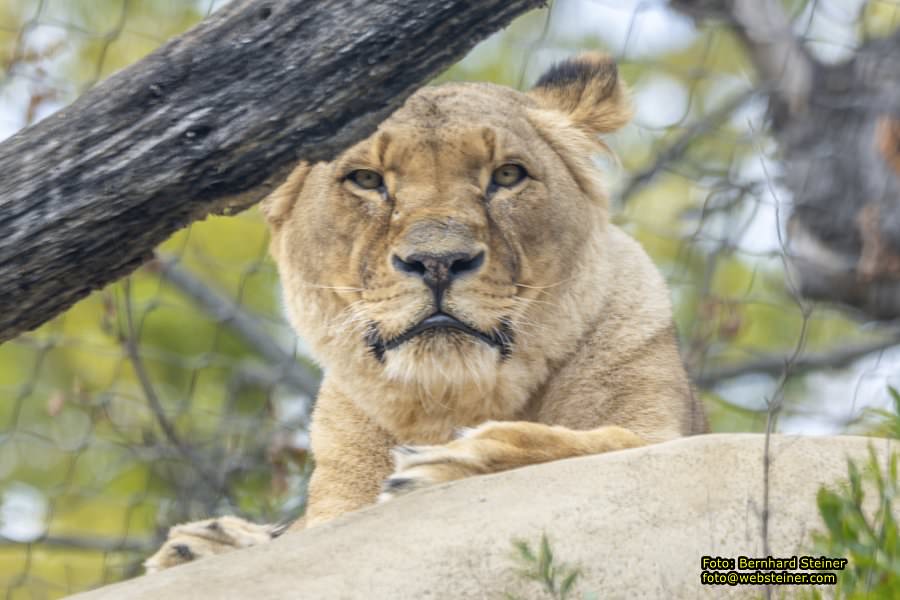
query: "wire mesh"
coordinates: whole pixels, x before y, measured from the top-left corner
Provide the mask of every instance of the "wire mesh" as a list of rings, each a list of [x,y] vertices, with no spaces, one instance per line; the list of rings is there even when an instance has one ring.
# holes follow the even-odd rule
[[[267,255],[267,231],[256,210],[231,217],[213,217],[177,234],[158,249],[157,258],[128,278],[101,290],[39,329],[0,346],[0,585],[7,598],[56,597],[133,576],[173,523],[220,514],[238,514],[261,522],[289,519],[302,513],[310,462],[306,429],[319,373],[283,318],[275,269]],[[600,163],[607,174],[616,223],[642,242],[670,283],[684,359],[704,399],[715,431],[776,431],[809,433],[865,431],[868,408],[888,406],[888,387],[897,375],[899,332],[892,323],[871,323],[839,307],[812,303],[797,296],[785,265],[784,229],[792,205],[766,111],[766,97],[738,40],[724,22],[698,25],[662,1],[556,0],[546,9],[528,14],[480,45],[439,80],[491,81],[525,89],[554,61],[585,49],[613,52],[633,92],[636,122],[609,140],[621,163]],[[0,137],[9,136],[60,108],[114,70],[128,65],[224,4],[214,0],[0,0]],[[796,0],[789,3],[797,33],[820,60],[833,63],[850,57],[867,37],[889,34],[900,24],[900,4],[893,0]]]

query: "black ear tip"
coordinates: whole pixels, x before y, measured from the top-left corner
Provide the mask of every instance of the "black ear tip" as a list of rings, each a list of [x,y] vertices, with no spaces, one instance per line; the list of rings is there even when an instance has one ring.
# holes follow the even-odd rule
[[[588,53],[579,55],[554,65],[542,76],[530,92],[538,107],[566,114],[578,128],[592,135],[615,132],[632,118],[627,85],[619,80],[617,66],[612,57],[598,53]]]
[[[555,64],[542,75],[534,86],[536,88],[552,88],[567,87],[575,84],[584,85],[592,81],[602,82],[604,86],[614,87],[618,78],[616,62],[610,57],[598,54],[586,54],[567,59]]]

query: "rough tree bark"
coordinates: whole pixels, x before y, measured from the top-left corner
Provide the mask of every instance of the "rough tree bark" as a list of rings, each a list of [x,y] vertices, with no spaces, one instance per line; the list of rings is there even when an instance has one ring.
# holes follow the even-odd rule
[[[900,31],[884,39],[866,41],[844,64],[826,65],[815,59],[797,38],[781,3],[776,0],[674,0],[673,5],[697,18],[714,17],[726,19],[742,39],[769,93],[774,135],[785,161],[784,181],[793,196],[793,210],[788,223],[787,253],[791,279],[801,294],[809,298],[839,302],[862,310],[867,316],[885,320],[900,317],[900,58]]]
[[[210,213],[240,211],[261,199],[279,183],[298,160],[325,160],[367,135],[413,91],[518,14],[544,4],[544,0],[378,0],[236,0],[199,25],[86,93],[77,102],[0,144],[0,342],[39,325],[89,293],[126,274],[151,257],[153,248],[176,230]]]

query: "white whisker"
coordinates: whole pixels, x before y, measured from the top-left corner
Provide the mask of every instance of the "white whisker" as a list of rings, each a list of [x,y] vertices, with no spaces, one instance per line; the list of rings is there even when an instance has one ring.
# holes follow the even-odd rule
[[[512,284],[517,287],[540,290],[544,290],[559,286],[576,278],[572,277],[544,286],[534,286],[526,284],[518,283]]]

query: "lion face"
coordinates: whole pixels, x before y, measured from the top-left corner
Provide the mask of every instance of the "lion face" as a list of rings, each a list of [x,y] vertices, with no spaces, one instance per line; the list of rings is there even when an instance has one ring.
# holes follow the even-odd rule
[[[607,209],[589,157],[597,149],[596,134],[618,128],[629,117],[613,64],[603,57],[588,56],[554,67],[529,94],[483,83],[424,88],[414,95],[372,135],[331,162],[299,167],[263,205],[273,231],[272,251],[278,263],[292,322],[326,366],[348,366],[379,372],[387,380],[430,388],[457,381],[489,386],[507,362],[514,362],[527,348],[553,337],[554,321],[563,317],[551,308],[586,261],[588,242],[603,232]]]

